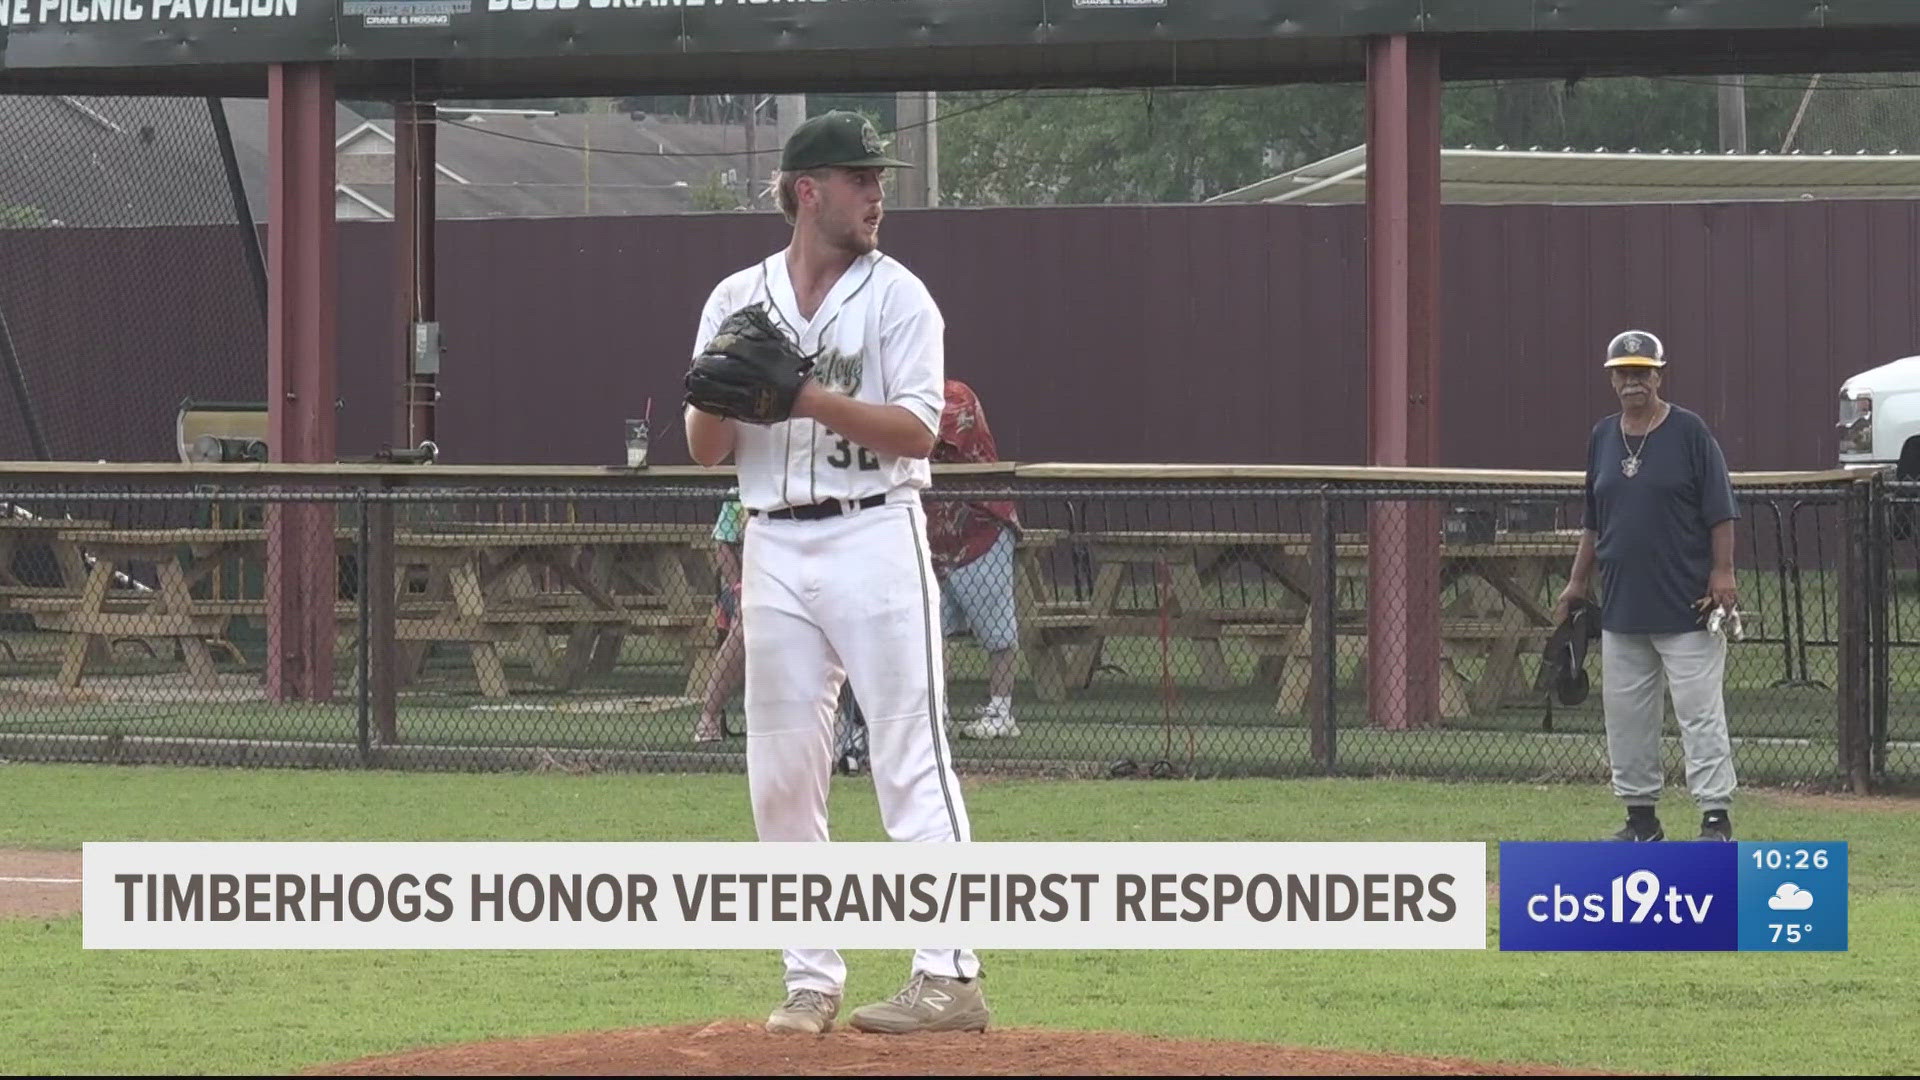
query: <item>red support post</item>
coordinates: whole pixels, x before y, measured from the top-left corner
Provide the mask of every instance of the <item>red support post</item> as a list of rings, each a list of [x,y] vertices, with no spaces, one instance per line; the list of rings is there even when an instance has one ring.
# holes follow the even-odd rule
[[[1400,35],[1370,39],[1368,46],[1367,127],[1369,465],[1428,466],[1437,464],[1437,374],[1440,183],[1440,80],[1437,48],[1429,41]],[[1376,723],[1392,730],[1437,723],[1440,710],[1440,506],[1430,501],[1374,504],[1369,513],[1367,666],[1370,714]]]
[[[336,300],[334,83],[331,67],[320,63],[272,64],[268,72],[269,142],[268,408],[270,453],[274,462],[329,463],[336,459]],[[334,673],[334,603],[338,589],[331,504],[289,502],[272,505],[268,514],[266,593],[268,617],[267,693],[270,700],[325,701],[332,697]]]

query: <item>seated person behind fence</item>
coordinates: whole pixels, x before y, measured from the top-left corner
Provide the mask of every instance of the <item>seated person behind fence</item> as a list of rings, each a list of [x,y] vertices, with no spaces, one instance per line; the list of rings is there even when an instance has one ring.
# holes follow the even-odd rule
[[[716,630],[723,636],[707,683],[700,717],[694,734],[695,742],[719,741],[726,735],[725,706],[744,683],[744,636],[740,625],[741,553],[745,513],[739,498],[738,488],[733,488],[722,504],[712,535],[717,544],[720,575],[714,618]]]
[[[978,718],[957,728],[962,737],[981,739],[1018,736],[1019,729],[1012,715],[1012,696],[1018,635],[1014,597],[1014,547],[1020,524],[1012,501],[967,502],[931,499],[927,503],[928,534],[934,570],[941,583],[944,632],[951,635],[969,628],[989,658],[989,702],[980,710]],[[929,460],[936,463],[997,462],[996,445],[977,395],[963,382],[950,379],[945,382],[945,402],[938,439]]]

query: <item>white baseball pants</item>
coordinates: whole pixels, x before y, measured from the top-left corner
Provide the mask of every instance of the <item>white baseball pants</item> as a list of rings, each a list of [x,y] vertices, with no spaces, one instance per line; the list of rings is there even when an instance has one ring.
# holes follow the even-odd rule
[[[827,803],[841,681],[848,680],[868,726],[869,765],[885,829],[894,841],[948,843],[970,841],[970,829],[945,730],[945,675],[938,592],[927,545],[924,513],[916,498],[810,522],[751,517],[743,541],[742,621],[745,638],[748,779],[757,834],[761,841],[828,841]],[[834,949],[785,949],[786,988],[841,993],[847,975],[844,961]],[[947,945],[917,950],[912,970],[950,977],[975,977],[980,960],[971,951]]]

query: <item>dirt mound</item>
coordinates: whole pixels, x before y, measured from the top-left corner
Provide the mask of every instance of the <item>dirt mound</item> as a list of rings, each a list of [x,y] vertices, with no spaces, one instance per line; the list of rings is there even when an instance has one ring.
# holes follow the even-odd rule
[[[414,1075],[1023,1075],[1577,1075],[1581,1073],[1529,1065],[1352,1052],[1265,1044],[1169,1039],[1128,1034],[1009,1029],[979,1034],[944,1034],[897,1037],[867,1035],[842,1029],[824,1037],[769,1035],[751,1021],[722,1021],[709,1024],[638,1030],[585,1033],[446,1046],[313,1068],[301,1075],[409,1076]]]

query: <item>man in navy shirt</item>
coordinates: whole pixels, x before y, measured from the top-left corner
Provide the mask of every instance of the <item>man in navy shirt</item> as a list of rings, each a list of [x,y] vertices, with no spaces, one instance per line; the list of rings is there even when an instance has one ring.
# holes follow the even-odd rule
[[[1688,789],[1703,813],[1700,840],[1732,840],[1729,806],[1736,785],[1723,694],[1726,639],[1706,626],[1713,611],[1735,612],[1734,523],[1738,516],[1724,454],[1700,416],[1660,398],[1664,351],[1657,336],[1631,329],[1613,338],[1604,361],[1622,410],[1596,424],[1588,441],[1585,485],[1585,532],[1566,587],[1555,610],[1556,623],[1564,619],[1574,600],[1588,595],[1594,565],[1600,569],[1603,706],[1614,794],[1627,806],[1627,821],[1614,840],[1651,841],[1665,838],[1654,809],[1665,778],[1661,740],[1666,693],[1670,692],[1681,736]]]

